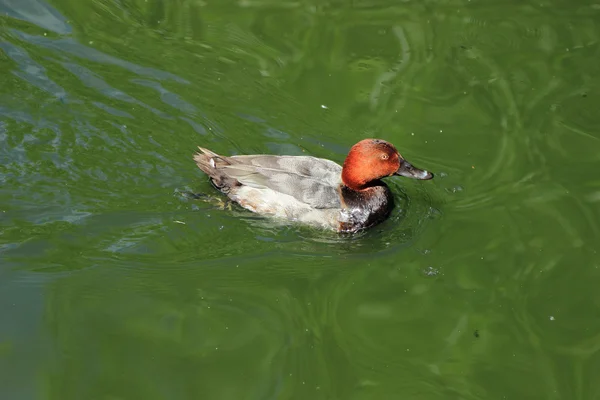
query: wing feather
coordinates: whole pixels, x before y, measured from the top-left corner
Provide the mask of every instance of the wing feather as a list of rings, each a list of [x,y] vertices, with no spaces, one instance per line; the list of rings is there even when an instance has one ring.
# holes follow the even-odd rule
[[[291,196],[315,208],[337,208],[341,207],[339,188],[341,180],[341,166],[332,161],[308,156],[293,156],[249,155],[244,156],[220,157],[229,164],[221,166],[222,172],[244,185],[256,188],[268,188]]]

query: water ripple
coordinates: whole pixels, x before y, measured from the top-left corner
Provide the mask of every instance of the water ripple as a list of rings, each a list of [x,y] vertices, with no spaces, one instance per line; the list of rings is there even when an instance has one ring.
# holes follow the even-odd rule
[[[58,34],[64,35],[72,33],[72,28],[61,14],[54,8],[48,4],[34,0],[4,0],[0,5],[0,12],[8,16],[30,22],[40,27],[54,32]]]
[[[83,45],[72,38],[68,38],[54,39],[47,37],[32,35],[13,29],[11,33],[23,40],[31,44],[44,48],[57,51],[59,53],[66,53],[84,59],[104,64],[114,65],[130,71],[136,74],[149,77],[160,80],[171,80],[183,84],[189,84],[190,82],[174,74],[158,70],[153,68],[140,66],[130,62],[111,56],[93,48]]]

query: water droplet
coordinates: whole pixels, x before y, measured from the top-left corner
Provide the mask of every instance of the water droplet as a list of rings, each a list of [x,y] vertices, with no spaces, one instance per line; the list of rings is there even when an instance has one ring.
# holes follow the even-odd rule
[[[456,186],[451,188],[446,188],[446,191],[450,193],[455,193],[463,191],[463,187],[459,185]]]
[[[423,270],[424,275],[429,276],[436,276],[440,274],[440,270],[431,266],[429,266]]]

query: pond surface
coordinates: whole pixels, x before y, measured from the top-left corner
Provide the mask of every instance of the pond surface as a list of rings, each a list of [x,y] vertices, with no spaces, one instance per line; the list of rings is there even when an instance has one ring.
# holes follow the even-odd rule
[[[600,5],[585,1],[224,0],[0,0],[0,399],[112,400],[195,399],[600,399],[600,112]],[[365,137],[378,137],[394,143],[408,160],[437,174],[431,182],[389,178],[398,205],[390,219],[370,231],[350,237],[266,219],[234,206],[230,211],[191,159],[198,144],[223,154],[305,154],[342,162],[350,146]]]

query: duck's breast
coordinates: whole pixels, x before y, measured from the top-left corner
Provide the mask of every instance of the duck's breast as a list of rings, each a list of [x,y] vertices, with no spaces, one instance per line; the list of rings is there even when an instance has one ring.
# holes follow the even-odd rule
[[[388,218],[394,206],[393,195],[387,186],[382,181],[377,184],[364,190],[357,191],[350,189],[346,186],[342,186],[341,193],[344,205],[341,215],[341,221],[340,230],[346,232],[353,232],[379,224]]]

